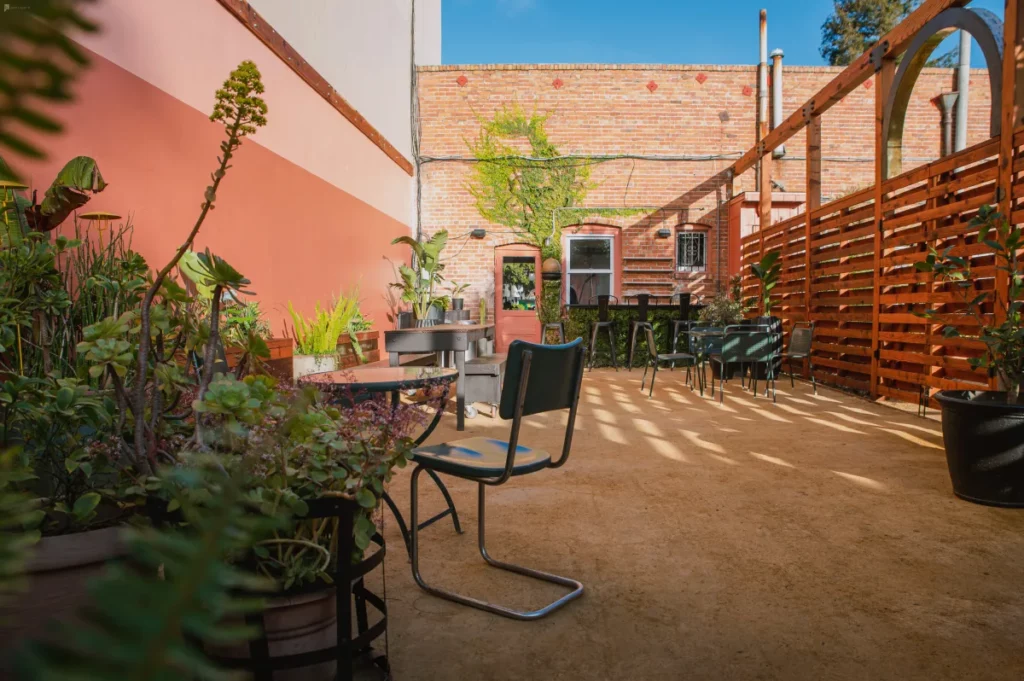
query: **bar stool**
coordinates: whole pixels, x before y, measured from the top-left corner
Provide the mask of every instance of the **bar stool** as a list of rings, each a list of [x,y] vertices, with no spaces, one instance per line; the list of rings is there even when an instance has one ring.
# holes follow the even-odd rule
[[[628,370],[631,371],[633,363],[634,353],[638,332],[644,329],[650,328],[653,333],[653,326],[648,320],[648,311],[650,298],[650,294],[637,294],[635,297],[637,301],[637,308],[638,314],[636,319],[631,319],[629,329],[631,338],[629,352]],[[648,342],[648,338],[653,338],[653,334],[650,336],[644,335],[644,343]],[[657,348],[648,348],[649,353],[652,349],[657,355]]]
[[[616,296],[606,295],[598,295],[598,320],[592,323],[590,350],[590,364],[589,368],[592,372],[596,356],[596,347],[599,330],[606,329],[608,334],[612,366],[618,371],[616,355],[615,324],[610,318],[608,308],[610,300],[615,300],[615,305],[618,302]]]
[[[548,323],[544,324],[542,331],[542,345],[548,345],[547,336],[548,330],[553,330],[557,332],[558,336],[558,344],[565,344],[565,332],[564,321],[561,321]]]

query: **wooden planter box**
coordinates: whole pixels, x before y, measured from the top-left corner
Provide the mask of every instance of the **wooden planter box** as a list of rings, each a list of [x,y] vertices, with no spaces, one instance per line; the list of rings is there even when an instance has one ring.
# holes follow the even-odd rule
[[[372,363],[380,360],[379,336],[380,332],[376,330],[372,330],[355,334],[367,363]],[[337,345],[339,358],[339,369],[351,368],[360,365],[359,360],[353,349],[350,337],[346,334],[340,337]]]

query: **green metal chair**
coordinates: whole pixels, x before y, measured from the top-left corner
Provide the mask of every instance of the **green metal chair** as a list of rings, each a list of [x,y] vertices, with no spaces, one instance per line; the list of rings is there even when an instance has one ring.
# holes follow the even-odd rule
[[[721,327],[691,325],[687,330],[690,353],[696,357],[697,363],[696,372],[701,395],[703,396],[705,385],[705,365],[711,356],[720,352],[722,343],[722,336],[702,336],[698,334],[707,332],[722,331]]]
[[[789,345],[786,351],[781,354],[781,358],[785,361],[788,367],[791,380],[791,387],[795,387],[793,368],[792,364],[794,360],[800,361],[807,360],[809,364],[809,371],[814,393],[816,395],[816,383],[814,375],[812,348],[814,329],[814,322],[796,322],[791,332]]]
[[[652,327],[648,325],[644,328],[648,349],[649,359],[646,365],[640,391],[644,389],[648,369],[653,368],[652,379],[649,392],[649,398],[653,397],[654,384],[660,363],[665,362],[671,362],[673,369],[676,362],[684,362],[687,369],[687,382],[691,381],[691,368],[696,368],[697,359],[694,355],[687,353],[658,353]]]
[[[720,402],[724,402],[724,383],[727,379],[727,364],[732,363],[751,366],[753,375],[752,384],[755,397],[757,392],[756,367],[761,364],[766,365],[766,395],[770,384],[774,403],[775,397],[775,362],[777,355],[775,348],[778,334],[772,332],[765,326],[745,326],[736,325],[726,327],[721,346],[721,351],[709,357],[710,362],[720,364],[719,381]],[[712,398],[714,394],[714,382],[712,378]]]
[[[489,555],[485,545],[485,491],[488,486],[499,486],[514,477],[564,465],[569,456],[584,366],[582,339],[561,345],[538,345],[516,340],[509,346],[504,384],[499,411],[502,419],[513,419],[508,441],[477,437],[414,449],[410,459],[417,465],[412,474],[410,523],[412,572],[416,583],[427,592],[445,599],[518,620],[533,620],[545,616],[583,594],[584,586],[576,580],[496,560]],[[485,561],[495,567],[570,588],[570,592],[538,610],[520,611],[432,586],[426,583],[420,573],[418,547],[418,479],[424,469],[478,482],[478,548]],[[549,453],[519,445],[520,422],[524,416],[563,409],[570,410],[561,454],[556,460]]]

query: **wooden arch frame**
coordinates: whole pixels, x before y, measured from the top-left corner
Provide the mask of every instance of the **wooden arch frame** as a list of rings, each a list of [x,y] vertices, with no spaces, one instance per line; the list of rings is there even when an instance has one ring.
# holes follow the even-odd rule
[[[999,104],[1002,98],[1003,23],[996,15],[985,9],[954,7],[945,10],[926,23],[916,35],[904,55],[895,74],[884,109],[883,136],[882,178],[887,179],[902,173],[902,142],[907,110],[914,87],[922,70],[938,45],[955,30],[961,29],[967,32],[979,43],[987,63],[992,105],[990,124],[990,135],[996,137],[1000,135],[1001,121]]]

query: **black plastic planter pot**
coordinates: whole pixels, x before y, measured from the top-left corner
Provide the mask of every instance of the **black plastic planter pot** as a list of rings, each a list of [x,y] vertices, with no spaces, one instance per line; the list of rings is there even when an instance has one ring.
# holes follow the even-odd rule
[[[954,492],[960,498],[982,504],[1009,507],[1024,507],[1024,404],[1006,404],[1006,393],[1000,392],[942,391],[935,396],[942,406],[942,426],[947,463]]]

